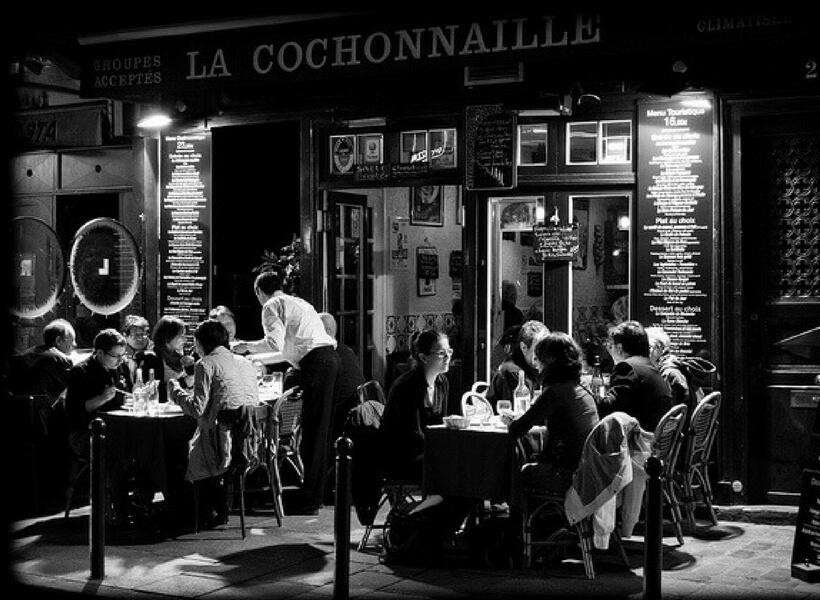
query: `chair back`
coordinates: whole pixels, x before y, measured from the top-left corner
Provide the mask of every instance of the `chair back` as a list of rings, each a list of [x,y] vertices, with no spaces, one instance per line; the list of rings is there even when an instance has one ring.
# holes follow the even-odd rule
[[[654,431],[654,437],[652,445],[652,454],[663,461],[665,473],[670,474],[674,472],[675,467],[681,447],[688,409],[686,405],[682,403],[673,407],[662,417]]]
[[[377,380],[370,380],[358,386],[357,393],[360,405],[369,400],[373,400],[383,404],[387,402],[382,384]]]
[[[286,441],[293,437],[300,429],[302,402],[302,388],[298,386],[287,390],[275,401],[273,413],[274,424],[276,428],[274,437],[282,441]]]
[[[472,384],[470,391],[481,395],[486,397],[487,392],[489,389],[489,384],[487,381],[479,380]]]
[[[700,400],[692,413],[686,433],[685,455],[682,459],[684,465],[704,464],[708,459],[716,435],[718,419],[722,398],[721,392],[715,391],[710,393]]]
[[[488,400],[481,394],[473,391],[468,391],[463,394],[461,400],[461,405],[462,415],[476,421],[483,422],[489,421],[494,414],[492,406]]]

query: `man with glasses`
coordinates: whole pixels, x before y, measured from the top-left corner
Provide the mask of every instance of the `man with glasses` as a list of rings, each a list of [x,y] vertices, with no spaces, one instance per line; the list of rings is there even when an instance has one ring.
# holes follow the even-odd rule
[[[66,396],[66,404],[69,433],[69,441],[73,452],[78,456],[88,458],[90,453],[89,425],[99,412],[111,410],[122,407],[125,393],[130,393],[132,388],[130,373],[124,361],[126,354],[126,338],[114,328],[101,330],[94,339],[93,352],[88,358],[73,367],[70,372]]]

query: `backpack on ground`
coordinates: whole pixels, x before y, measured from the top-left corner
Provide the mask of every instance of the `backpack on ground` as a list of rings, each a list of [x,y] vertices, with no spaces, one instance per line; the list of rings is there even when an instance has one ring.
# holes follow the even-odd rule
[[[440,562],[443,552],[445,533],[444,520],[442,516],[442,505],[436,505],[414,513],[411,512],[419,505],[421,501],[398,503],[391,508],[386,518],[380,560],[383,564],[416,565],[428,565]]]

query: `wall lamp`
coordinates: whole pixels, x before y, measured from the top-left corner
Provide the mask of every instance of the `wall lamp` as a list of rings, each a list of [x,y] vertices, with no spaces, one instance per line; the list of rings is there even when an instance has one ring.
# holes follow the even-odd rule
[[[140,119],[137,123],[137,127],[144,129],[161,129],[167,127],[173,121],[167,114],[156,112],[152,112]]]

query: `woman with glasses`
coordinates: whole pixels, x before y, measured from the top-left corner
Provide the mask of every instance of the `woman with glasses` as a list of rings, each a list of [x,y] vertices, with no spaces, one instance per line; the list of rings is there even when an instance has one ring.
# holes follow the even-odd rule
[[[421,484],[425,426],[443,423],[443,418],[446,414],[449,394],[449,382],[446,376],[453,352],[446,334],[433,330],[428,330],[416,335],[412,343],[412,367],[391,385],[386,402],[380,429],[382,444],[382,471],[388,479],[400,479]]]

